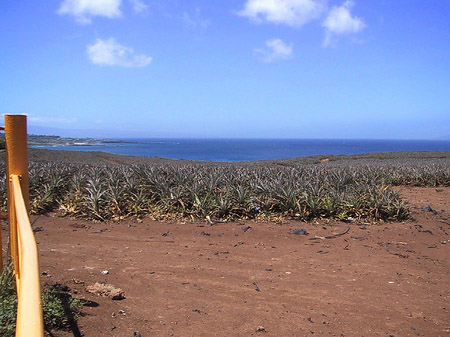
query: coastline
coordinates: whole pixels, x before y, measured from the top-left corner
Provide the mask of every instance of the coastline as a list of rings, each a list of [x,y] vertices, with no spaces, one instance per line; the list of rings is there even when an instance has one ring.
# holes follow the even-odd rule
[[[53,150],[33,148],[29,148],[28,153],[30,161],[41,162],[64,162],[76,164],[101,165],[138,165],[142,164],[153,165],[162,165],[166,164],[177,165],[231,165],[235,166],[243,165],[245,166],[252,165],[261,166],[259,165],[280,166],[278,165],[324,164],[328,165],[341,163],[364,164],[371,162],[395,161],[400,163],[406,160],[429,160],[433,159],[450,160],[450,151],[409,151],[387,152],[378,152],[348,155],[319,155],[271,160],[262,160],[235,162],[205,161],[181,159],[175,159],[159,157],[151,157],[127,155],[121,155],[97,151],[81,151]],[[1,154],[0,158],[4,161],[4,154]]]
[[[283,160],[302,157],[340,155],[350,155],[385,152],[424,151],[450,151],[450,141],[394,140],[384,140],[328,139],[139,139],[117,141],[113,140],[73,139],[69,142],[61,137],[56,143],[51,139],[43,138],[40,144],[32,143],[30,147],[51,150],[102,152],[121,155],[165,158],[201,161],[224,162],[245,162]]]

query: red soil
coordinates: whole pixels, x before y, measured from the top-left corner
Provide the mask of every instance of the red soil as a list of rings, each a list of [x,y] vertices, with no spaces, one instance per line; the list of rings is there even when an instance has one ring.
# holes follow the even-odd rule
[[[290,221],[281,223],[221,223],[212,225],[202,224],[162,223],[149,220],[106,224],[52,217],[40,217],[33,226],[45,229],[35,234],[39,243],[42,283],[51,285],[58,282],[69,286],[74,297],[88,299],[99,304],[95,307],[83,307],[85,315],[78,320],[78,328],[86,336],[132,336],[135,332],[143,336],[419,336],[450,336],[450,188],[401,188],[402,193],[412,206],[414,219],[406,222],[366,225],[356,222],[350,224],[320,220],[309,223]],[[126,299],[117,301],[87,293],[84,288],[97,282],[105,282],[123,289]],[[78,336],[76,332],[52,332],[56,336]],[[305,229],[309,235],[293,235],[294,229]],[[437,214],[422,209],[429,205]]]

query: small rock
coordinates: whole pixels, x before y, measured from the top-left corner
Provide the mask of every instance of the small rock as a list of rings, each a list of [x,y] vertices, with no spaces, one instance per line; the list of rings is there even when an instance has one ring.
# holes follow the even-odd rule
[[[303,229],[294,229],[292,233],[296,235],[307,235],[309,234],[306,230],[302,228]]]
[[[256,328],[256,332],[267,332],[265,328],[263,326],[259,326]]]
[[[42,227],[37,227],[33,229],[34,234],[35,233],[39,232],[44,231],[44,228]]]
[[[124,293],[121,289],[110,284],[104,284],[97,282],[94,284],[86,287],[86,291],[93,294],[104,297],[109,297],[113,300],[121,300],[125,298]]]
[[[100,273],[103,275],[108,275],[109,273],[109,271],[108,270],[104,270]]]
[[[133,337],[141,337],[141,334],[137,332],[134,332],[133,335]]]
[[[253,284],[255,288],[255,289],[257,292],[261,292],[261,290],[256,282],[253,282]]]
[[[161,234],[163,237],[167,237],[169,234],[169,232],[165,232]]]
[[[79,279],[75,278],[73,278],[72,281],[74,284],[79,284],[84,285],[85,283],[85,282]]]
[[[428,205],[428,206],[423,207],[422,210],[425,212],[430,212],[434,214],[435,215],[439,214],[438,213],[437,211],[431,208],[432,207]]]

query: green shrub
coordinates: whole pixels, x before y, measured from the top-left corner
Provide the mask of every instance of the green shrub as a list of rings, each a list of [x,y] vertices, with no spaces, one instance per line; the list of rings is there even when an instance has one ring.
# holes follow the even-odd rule
[[[42,298],[43,302],[44,326],[47,331],[56,330],[68,330],[81,313],[80,309],[82,304],[80,300],[72,298],[69,294],[58,290],[54,288],[43,290]],[[5,337],[13,337],[15,334],[17,306],[17,297],[16,293],[13,269],[10,265],[4,269],[0,276],[0,336]]]
[[[14,336],[15,332],[16,315],[17,307],[17,298],[15,288],[14,275],[13,270],[10,266],[5,268],[3,272],[0,275],[0,335],[5,337]]]
[[[74,322],[79,317],[82,304],[81,300],[72,298],[69,293],[62,292],[52,288],[51,288],[44,291],[42,296],[43,300],[44,322],[45,328],[48,330],[58,329],[63,330],[69,329]]]

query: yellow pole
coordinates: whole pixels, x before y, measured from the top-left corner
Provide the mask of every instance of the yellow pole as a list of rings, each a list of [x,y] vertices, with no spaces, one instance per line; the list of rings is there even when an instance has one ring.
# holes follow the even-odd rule
[[[25,115],[5,115],[5,136],[6,158],[6,168],[8,181],[12,174],[20,177],[20,183],[27,213],[28,215],[29,207],[29,193],[28,164],[27,141],[27,123]],[[10,240],[10,253],[14,266],[15,275],[17,280],[20,274],[19,265],[19,248],[17,228],[17,221],[14,209],[14,204],[11,184],[13,183],[9,180],[7,185],[8,205],[9,230]]]
[[[16,175],[11,175],[11,184],[13,188],[15,210],[17,214],[16,218],[18,227],[20,260],[22,265],[20,272],[20,287],[18,287],[18,302],[16,328],[16,337],[44,337],[42,302],[41,295],[38,250],[29,219],[27,210],[23,200],[19,177]]]

